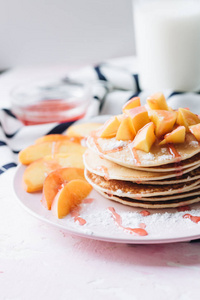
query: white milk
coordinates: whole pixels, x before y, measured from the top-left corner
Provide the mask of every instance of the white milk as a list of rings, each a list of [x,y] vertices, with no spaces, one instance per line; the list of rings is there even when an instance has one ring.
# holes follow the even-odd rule
[[[134,12],[134,17],[137,55],[139,60],[140,70],[139,69],[140,79],[141,89],[160,90],[171,88],[178,91],[192,91],[200,89],[200,0],[163,0],[153,1],[147,0],[145,1],[135,1]]]

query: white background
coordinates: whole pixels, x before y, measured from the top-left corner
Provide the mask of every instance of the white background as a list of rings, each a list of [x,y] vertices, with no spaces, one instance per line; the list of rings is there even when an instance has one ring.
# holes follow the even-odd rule
[[[100,62],[104,59],[135,54],[132,13],[132,0],[126,0],[27,0],[0,0],[0,69],[22,65],[39,64],[58,64],[62,63],[73,64],[80,64]]]

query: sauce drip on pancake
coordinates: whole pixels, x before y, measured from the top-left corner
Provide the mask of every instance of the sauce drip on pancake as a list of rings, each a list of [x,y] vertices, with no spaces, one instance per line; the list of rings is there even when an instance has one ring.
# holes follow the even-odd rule
[[[169,144],[167,145],[169,153],[173,156],[173,158],[177,159],[176,160],[176,162],[180,162],[181,158],[180,154],[179,154],[173,144]]]
[[[173,158],[175,158],[176,159],[175,166],[176,177],[182,176],[183,174],[183,172],[181,164],[181,157],[180,155],[175,148],[173,144],[168,144],[167,147],[168,145],[168,150],[171,155],[172,153]]]
[[[136,164],[136,165],[140,165],[141,164],[136,150],[134,147],[130,149],[131,151],[132,156]]]

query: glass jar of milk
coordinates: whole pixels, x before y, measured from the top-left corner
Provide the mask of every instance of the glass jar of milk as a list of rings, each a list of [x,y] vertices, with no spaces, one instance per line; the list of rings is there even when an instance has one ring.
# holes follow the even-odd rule
[[[137,55],[139,62],[139,80],[142,89],[156,90],[171,89],[178,91],[195,91],[200,90],[200,0],[133,0],[134,20],[136,47]]]

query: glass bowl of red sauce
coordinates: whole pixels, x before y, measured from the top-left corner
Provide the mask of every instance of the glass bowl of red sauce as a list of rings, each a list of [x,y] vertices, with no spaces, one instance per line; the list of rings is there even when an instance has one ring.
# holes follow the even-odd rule
[[[11,109],[14,115],[22,122],[26,125],[35,125],[56,122],[60,123],[67,122],[72,122],[80,119],[84,117],[92,99],[91,88],[89,84],[82,83],[65,78],[66,79],[44,80],[35,82],[28,84],[23,84],[13,89],[11,93]]]

